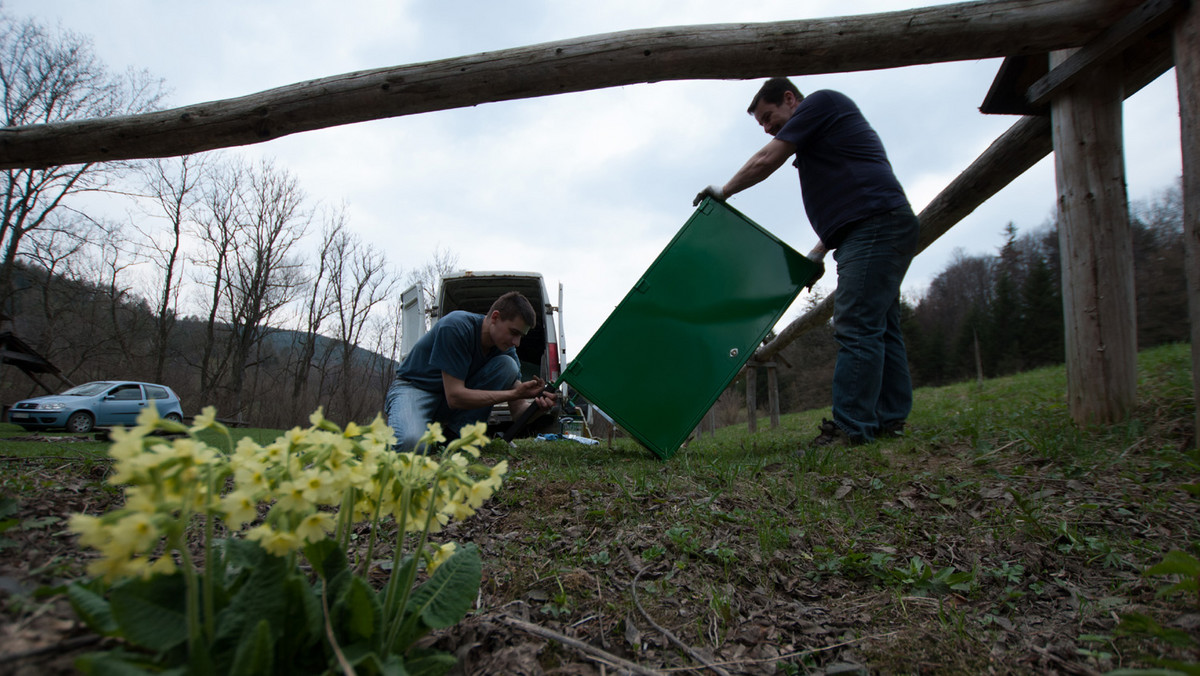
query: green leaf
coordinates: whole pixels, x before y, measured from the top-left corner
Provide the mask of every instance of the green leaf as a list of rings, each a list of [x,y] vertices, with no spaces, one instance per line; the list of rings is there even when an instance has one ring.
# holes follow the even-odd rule
[[[1171,550],[1161,562],[1152,566],[1145,571],[1145,575],[1179,575],[1193,577],[1200,576],[1200,561],[1191,555],[1178,550]]]
[[[482,563],[477,548],[473,545],[467,545],[457,551],[438,568],[429,579],[416,590],[410,598],[406,612],[418,613],[425,625],[432,629],[448,627],[458,623],[470,609],[478,593],[482,571]]]
[[[381,619],[381,610],[374,590],[362,579],[355,576],[351,581],[344,598],[346,606],[349,612],[349,621],[347,626],[355,638],[368,639],[373,635]]]
[[[411,656],[404,660],[404,665],[410,676],[443,676],[456,665],[457,659],[451,654],[439,651],[430,651],[423,654]]]
[[[123,582],[113,587],[110,603],[113,618],[121,633],[132,643],[157,651],[166,651],[186,641],[188,637],[185,605],[186,601],[186,585],[182,574],[154,576],[148,580],[134,579]]]
[[[282,592],[286,601],[286,608],[276,650],[280,663],[285,663],[307,653],[310,648],[324,640],[324,619],[319,598],[305,579],[297,575],[291,575],[285,580]]]
[[[343,647],[343,654],[350,665],[359,673],[376,673],[382,676],[409,676],[409,672],[405,668],[405,661],[397,655],[390,655],[386,661],[381,661],[378,655],[366,644],[360,643]],[[335,659],[331,666],[338,666]],[[340,665],[335,671],[341,672]]]
[[[288,606],[284,591],[284,582],[289,573],[285,557],[276,557],[264,552],[256,543],[251,543],[253,551],[238,547],[231,548],[239,562],[249,566],[251,572],[244,584],[239,587],[227,607],[217,615],[218,638],[236,637],[258,624],[259,620],[266,620],[280,633],[287,616]]]
[[[232,665],[228,673],[232,676],[254,676],[260,674],[270,674],[273,668],[273,658],[274,642],[271,635],[270,623],[264,619],[259,621],[255,627],[254,631],[244,634],[238,645]]]
[[[100,634],[107,636],[112,636],[117,632],[118,628],[113,618],[109,602],[99,593],[78,582],[69,584],[67,591],[67,596],[71,606],[88,627]]]
[[[88,653],[81,656],[75,661],[75,666],[81,673],[97,676],[181,676],[183,671],[176,669],[164,671],[153,662],[149,661],[145,655],[127,652],[120,647],[112,651]]]
[[[14,498],[7,496],[0,497],[0,519],[5,519],[17,513],[19,505],[19,502]]]
[[[325,581],[335,577],[348,567],[347,558],[337,543],[331,539],[326,539],[307,545],[304,549],[305,556],[312,566],[317,575]]]

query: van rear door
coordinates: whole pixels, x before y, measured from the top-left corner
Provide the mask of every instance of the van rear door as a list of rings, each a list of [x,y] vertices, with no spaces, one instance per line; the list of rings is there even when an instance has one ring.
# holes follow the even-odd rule
[[[401,295],[401,335],[400,360],[402,361],[413,348],[418,340],[426,333],[424,294],[420,284],[409,287]]]

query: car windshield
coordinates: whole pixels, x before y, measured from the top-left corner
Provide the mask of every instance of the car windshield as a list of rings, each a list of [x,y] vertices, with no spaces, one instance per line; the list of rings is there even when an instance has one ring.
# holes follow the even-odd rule
[[[92,382],[72,388],[62,393],[65,396],[91,396],[103,392],[106,388],[111,387],[113,383],[109,382]]]

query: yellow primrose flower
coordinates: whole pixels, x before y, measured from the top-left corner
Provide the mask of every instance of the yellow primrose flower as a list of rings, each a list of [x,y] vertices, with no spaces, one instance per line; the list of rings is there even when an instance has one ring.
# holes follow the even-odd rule
[[[466,501],[465,489],[460,488],[454,499],[449,502],[441,511],[452,520],[464,520],[472,515],[476,512]]]
[[[301,542],[294,532],[278,531],[267,524],[263,524],[252,529],[245,534],[247,539],[259,542],[265,551],[275,556],[284,556],[299,549]]]
[[[309,420],[314,429],[321,429],[337,433],[341,432],[337,425],[323,416],[323,407],[317,407],[319,408],[310,415]]]
[[[109,450],[109,456],[117,460],[129,460],[143,451],[143,444],[144,434],[121,427],[116,427],[109,432],[113,443]]]
[[[331,532],[335,529],[336,525],[332,515],[326,512],[316,512],[304,518],[295,530],[295,534],[306,543],[312,543],[325,539],[326,533]]]
[[[312,507],[312,502],[308,497],[308,490],[302,483],[295,481],[283,481],[276,490],[277,498],[277,506],[285,511],[298,512],[306,511]]]
[[[143,577],[147,579],[155,575],[170,575],[177,571],[177,567],[175,561],[168,555],[164,555],[149,565],[143,573]]]
[[[235,484],[239,490],[243,490],[256,493],[269,488],[269,481],[267,477],[265,467],[254,465],[246,465],[235,470],[234,475]]]
[[[157,512],[164,502],[161,496],[156,496],[153,488],[146,486],[132,486],[125,489],[125,507],[133,511],[151,514]]]
[[[343,432],[343,436],[350,438],[361,436],[364,432],[364,431],[356,422],[350,421]]]
[[[244,491],[234,491],[225,496],[221,501],[221,506],[226,523],[231,530],[240,530],[246,523],[257,519],[257,505],[251,493]]]
[[[444,443],[446,439],[443,433],[441,424],[436,422],[427,424],[426,432],[419,441],[418,444],[424,443],[430,445],[437,443]]]
[[[111,527],[112,541],[114,545],[128,552],[140,552],[149,550],[158,541],[159,533],[149,515],[141,512],[135,512],[127,515]]]
[[[452,542],[448,542],[437,547],[430,558],[427,569],[428,574],[431,574],[455,553],[456,549],[456,544]]]
[[[200,414],[194,417],[193,425],[189,430],[194,433],[210,428],[216,424],[216,408],[210,405],[203,408]]]
[[[68,522],[68,529],[79,535],[79,541],[82,546],[98,547],[111,539],[108,527],[98,517],[82,514],[72,514]]]
[[[89,563],[87,569],[88,574],[94,577],[101,577],[107,582],[112,582],[120,578],[140,576],[147,566],[146,559],[132,559],[127,556],[110,556],[106,555]]]
[[[161,419],[158,413],[155,403],[151,401],[149,406],[143,409],[136,418],[137,428],[141,429],[152,430]]]

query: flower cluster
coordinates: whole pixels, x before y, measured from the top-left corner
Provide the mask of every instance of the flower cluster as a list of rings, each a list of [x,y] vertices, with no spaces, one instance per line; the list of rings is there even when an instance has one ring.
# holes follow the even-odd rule
[[[311,417],[309,429],[293,428],[265,447],[245,437],[233,445],[228,429],[216,421],[216,411],[208,406],[190,427],[160,418],[154,408],[144,411],[133,429],[114,429],[110,455],[116,460],[110,483],[124,486],[125,506],[102,516],[74,515],[69,523],[83,545],[96,548],[102,556],[90,564],[88,573],[108,580],[173,572],[177,563],[171,551],[187,561],[186,529],[196,515],[221,519],[231,532],[241,532],[274,556],[287,556],[316,541],[348,534],[355,523],[394,518],[401,531],[435,532],[451,520],[467,518],[499,488],[508,464],[503,461],[492,467],[472,462],[487,439],[484,423],[465,427],[438,457],[393,452],[394,435],[380,415],[366,428],[350,422],[344,430],[325,418],[319,408]],[[424,552],[429,573],[455,552],[453,543]],[[202,441],[198,434],[211,428],[219,431],[230,443],[226,453]],[[430,448],[446,441],[439,424],[433,423],[420,442]]]

